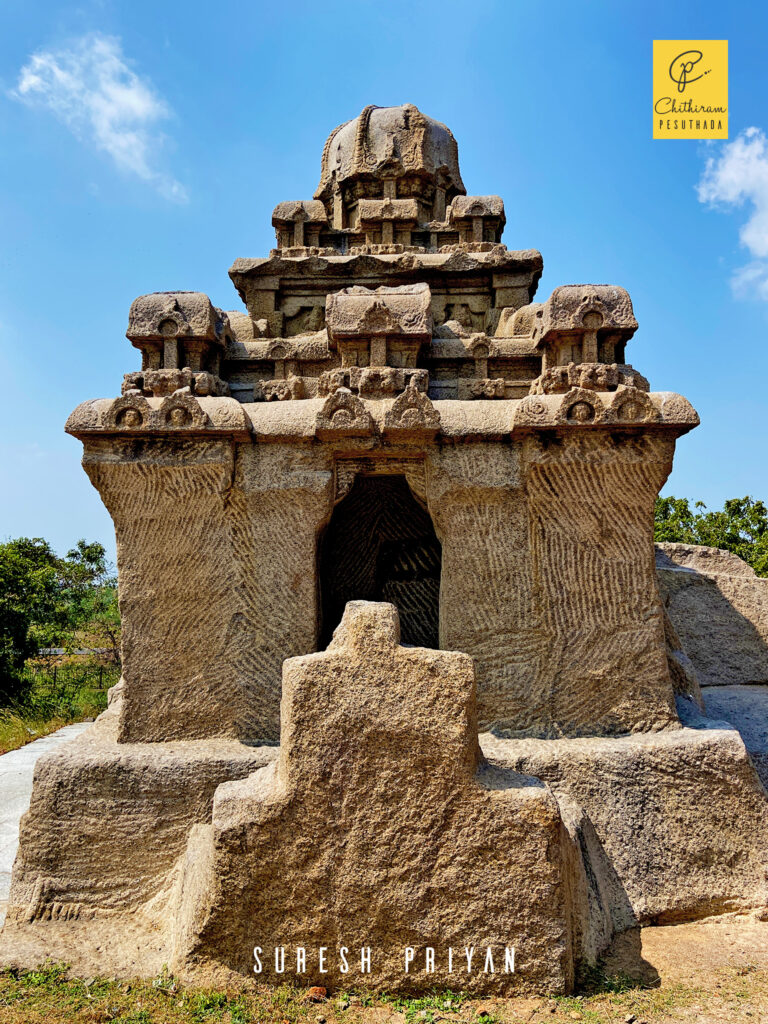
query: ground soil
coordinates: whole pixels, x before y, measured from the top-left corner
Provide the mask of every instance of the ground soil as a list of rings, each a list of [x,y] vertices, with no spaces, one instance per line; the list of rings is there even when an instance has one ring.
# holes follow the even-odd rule
[[[220,1021],[232,1024],[412,1024],[495,1024],[586,1022],[636,1024],[728,1024],[768,1022],[768,913],[745,915],[731,915],[690,924],[648,928],[623,935],[614,944],[600,968],[583,977],[580,993],[570,997],[472,1001],[457,994],[441,993],[417,1000],[382,999],[361,993],[330,993],[316,1002],[301,988],[262,989],[247,995],[182,990],[171,976],[164,975],[152,982],[121,983],[72,978],[61,965],[26,974],[0,973],[0,1024],[38,1024],[71,1021],[124,1024],[177,1024]]]

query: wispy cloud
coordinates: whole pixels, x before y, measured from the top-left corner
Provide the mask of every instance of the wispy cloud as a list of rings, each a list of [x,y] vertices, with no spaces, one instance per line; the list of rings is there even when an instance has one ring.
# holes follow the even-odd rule
[[[750,204],[749,214],[739,233],[740,241],[753,258],[734,272],[731,281],[734,294],[741,298],[754,297],[768,302],[768,139],[763,131],[751,126],[731,142],[724,144],[718,154],[708,159],[697,187],[698,198],[703,203],[733,207]]]
[[[90,32],[66,48],[33,53],[20,71],[17,84],[11,95],[27,104],[47,109],[82,141],[89,142],[108,154],[121,171],[137,176],[170,200],[185,203],[189,197],[183,185],[161,169],[158,158],[164,139],[156,124],[172,115],[169,107],[157,93],[150,81],[137,75],[125,58],[119,38]]]

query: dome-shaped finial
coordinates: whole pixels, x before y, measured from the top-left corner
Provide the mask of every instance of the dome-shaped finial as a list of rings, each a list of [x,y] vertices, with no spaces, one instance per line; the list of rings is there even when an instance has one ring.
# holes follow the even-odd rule
[[[367,106],[358,117],[337,127],[326,140],[321,163],[321,178],[314,198],[328,201],[339,188],[356,181],[361,183],[357,190],[363,198],[395,197],[401,194],[416,195],[425,189],[437,188],[444,190],[448,203],[456,195],[464,195],[466,191],[461,178],[456,140],[445,125],[424,115],[412,104],[390,107]],[[407,178],[408,183],[402,189],[385,187],[385,182]]]

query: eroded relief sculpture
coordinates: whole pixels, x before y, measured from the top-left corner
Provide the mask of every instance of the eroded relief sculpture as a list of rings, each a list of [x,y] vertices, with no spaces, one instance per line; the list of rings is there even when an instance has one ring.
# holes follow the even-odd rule
[[[410,105],[367,109],[328,136],[314,199],[279,203],[273,214],[278,246],[265,258],[236,260],[229,273],[247,311],[222,312],[196,292],[155,293],[133,302],[127,336],[141,354],[141,369],[126,375],[121,397],[80,404],[66,426],[84,445],[83,465],[116,523],[123,629],[123,677],[103,715],[83,736],[40,761],[14,872],[1,958],[26,965],[54,956],[87,973],[151,974],[166,964],[186,980],[228,982],[254,976],[254,947],[261,949],[261,978],[407,991],[446,985],[480,992],[567,991],[579,962],[594,960],[618,931],[644,924],[766,904],[768,800],[737,731],[706,720],[695,672],[676,651],[657,585],[652,538],[653,502],[671,469],[675,441],[699,421],[680,395],[654,391],[624,355],[637,326],[628,292],[613,285],[568,285],[535,302],[542,255],[503,246],[504,204],[498,196],[466,196],[451,131]],[[278,974],[274,948],[306,949],[306,972]],[[483,950],[468,972],[464,947]]]

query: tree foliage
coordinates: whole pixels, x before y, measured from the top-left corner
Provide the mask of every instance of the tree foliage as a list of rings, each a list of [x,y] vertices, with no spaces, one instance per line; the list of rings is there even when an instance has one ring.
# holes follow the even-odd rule
[[[749,497],[726,500],[721,511],[709,511],[703,502],[695,502],[692,508],[688,499],[672,497],[657,498],[655,512],[654,539],[658,542],[675,542],[715,547],[733,552],[754,568],[759,576],[768,576],[768,509],[763,502]]]
[[[116,580],[106,559],[106,553],[102,545],[81,540],[64,558],[58,557],[47,542],[40,538],[18,538],[0,544],[0,705],[24,698],[23,670],[25,662],[42,648],[62,648],[67,651],[83,646],[108,648],[114,661],[119,660],[120,627]]]

